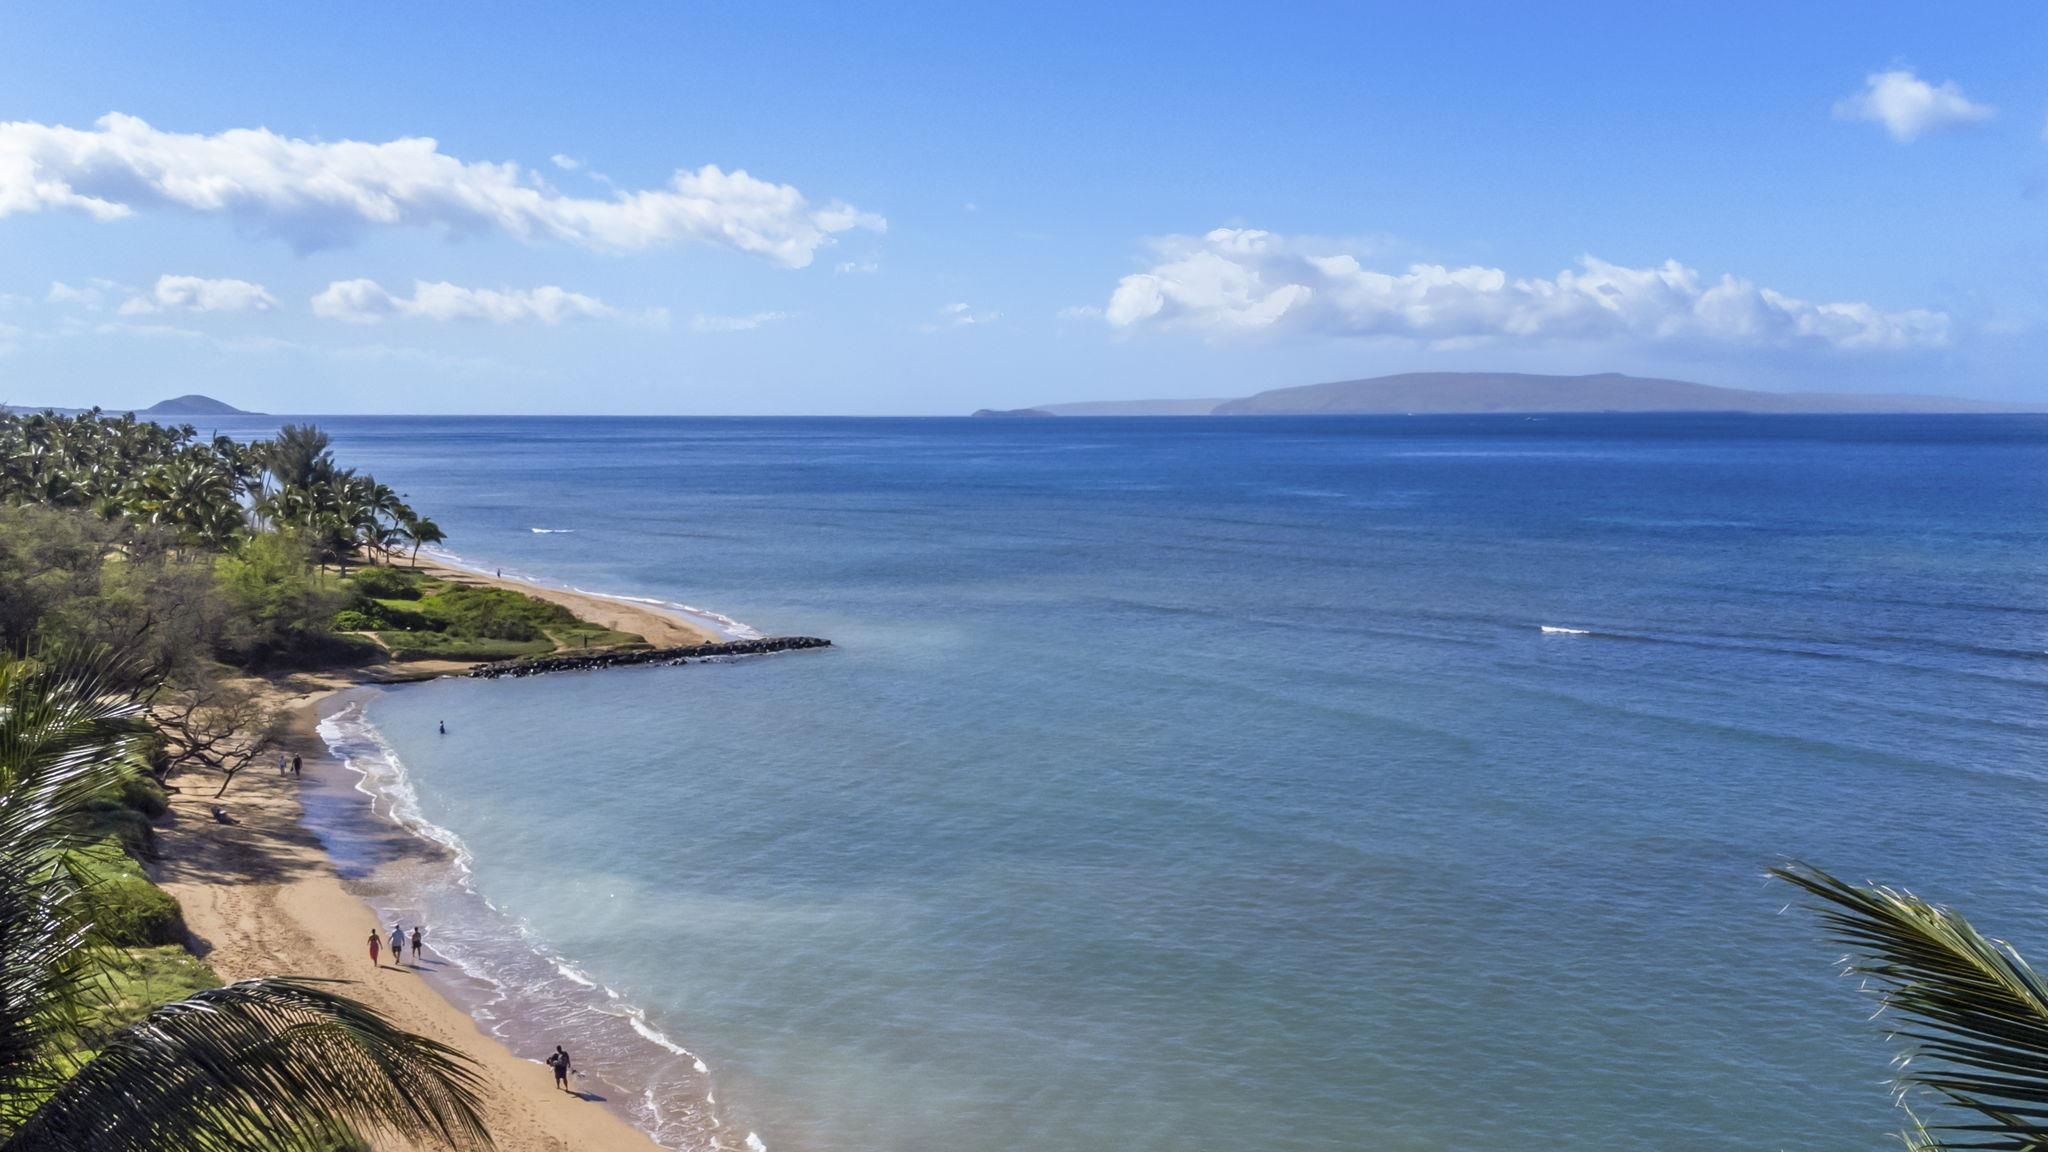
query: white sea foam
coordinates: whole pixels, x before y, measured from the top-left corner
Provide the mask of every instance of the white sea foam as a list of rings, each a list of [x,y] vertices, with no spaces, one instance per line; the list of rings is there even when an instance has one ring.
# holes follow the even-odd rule
[[[756,1133],[750,1131],[746,1138],[746,1146],[753,1152],[766,1152],[766,1146]]]
[[[532,527],[528,530],[534,534],[571,534],[577,530],[571,529],[560,529],[536,527]]]
[[[661,1032],[647,1023],[641,1013],[636,1010],[627,1014],[628,1022],[635,1032],[644,1038],[678,1056],[695,1059],[694,1055],[681,1046],[676,1044]]]
[[[1588,630],[1554,626],[1542,625],[1539,630],[1544,634],[1563,635],[1591,635]]]

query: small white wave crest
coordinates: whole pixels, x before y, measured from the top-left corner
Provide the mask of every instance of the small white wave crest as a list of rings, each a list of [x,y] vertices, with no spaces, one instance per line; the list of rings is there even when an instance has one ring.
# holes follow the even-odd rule
[[[1547,625],[1540,625],[1540,630],[1543,634],[1560,635],[1591,635],[1589,630]]]

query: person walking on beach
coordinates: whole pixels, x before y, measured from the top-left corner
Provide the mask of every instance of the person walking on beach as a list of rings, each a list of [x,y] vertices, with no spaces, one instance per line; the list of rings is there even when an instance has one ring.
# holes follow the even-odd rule
[[[295,778],[301,776],[302,766],[302,760],[300,755],[295,753],[291,759],[291,773]]]
[[[416,925],[412,931],[410,939],[412,958],[415,964],[419,963],[423,942],[423,930],[421,926]]]
[[[437,722],[439,734],[444,735],[446,734],[445,721]]]
[[[280,751],[277,762],[278,772],[280,776],[286,775],[288,770],[288,761],[286,755]]]
[[[395,923],[390,933],[389,942],[394,964],[400,965],[404,964],[404,948],[405,938],[401,925]]]
[[[374,929],[369,933],[368,942],[368,949],[370,958],[374,967],[379,966],[379,955],[381,943],[381,938],[378,932]]]
[[[570,1055],[558,1044],[555,1051],[546,1058],[546,1062],[553,1071],[555,1085],[559,1090],[568,1091],[568,1078],[571,1068]]]

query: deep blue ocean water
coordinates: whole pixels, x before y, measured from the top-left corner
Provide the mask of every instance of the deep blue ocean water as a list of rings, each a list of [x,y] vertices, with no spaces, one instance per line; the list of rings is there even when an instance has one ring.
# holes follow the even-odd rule
[[[565,1034],[600,1090],[679,1146],[851,1152],[1188,1149],[1873,1148],[1901,1121],[1884,1091],[1888,1050],[1814,924],[1762,870],[1786,855],[1951,901],[2023,947],[2047,948],[2048,418],[1618,416],[1148,420],[330,419],[338,450],[436,517],[465,561],[586,588],[698,604],[766,632],[827,635],[839,648],[735,663],[413,686],[365,694],[329,730],[409,817],[460,843],[468,873],[399,868],[366,885],[393,912],[425,918],[486,1022],[536,1055]]]

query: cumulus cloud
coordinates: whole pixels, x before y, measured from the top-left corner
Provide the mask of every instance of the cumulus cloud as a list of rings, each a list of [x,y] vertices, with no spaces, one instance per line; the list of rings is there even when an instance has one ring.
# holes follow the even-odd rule
[[[620,317],[623,313],[599,299],[553,286],[525,289],[473,289],[446,282],[415,281],[411,297],[396,295],[370,278],[332,282],[311,300],[312,310],[319,316],[355,323],[369,324],[396,318],[429,320],[438,322],[469,321],[502,325],[521,324],[556,325],[566,321]]]
[[[766,324],[790,319],[793,314],[782,311],[763,311],[745,315],[725,316],[699,314],[692,319],[691,326],[694,330],[702,332],[729,332],[754,330]]]
[[[807,266],[835,234],[855,229],[886,230],[884,218],[836,201],[814,206],[797,189],[712,165],[676,171],[665,188],[618,192],[606,200],[563,195],[515,164],[462,160],[441,152],[433,138],[410,137],[379,143],[346,140],[327,142],[285,137],[262,128],[229,130],[215,135],[164,132],[133,116],[109,113],[88,130],[31,122],[0,122],[0,215],[69,209],[102,220],[123,219],[142,209],[170,209],[221,215],[307,251],[345,242],[367,227],[404,225],[434,227],[451,234],[502,234],[524,241],[552,240],[600,250],[631,252],[688,240],[721,245],[791,268]]]
[[[923,330],[929,332],[987,324],[1000,319],[1002,312],[994,310],[978,310],[963,301],[944,305],[939,309],[937,322],[924,325]]]
[[[233,278],[212,279],[179,275],[164,275],[159,277],[150,293],[131,296],[118,310],[123,316],[163,312],[221,312],[268,311],[276,306],[277,301],[261,284]]]
[[[1812,303],[1728,275],[1712,281],[1673,260],[1650,268],[1628,268],[1590,257],[1552,277],[1517,278],[1498,268],[1416,264],[1399,273],[1369,270],[1352,254],[1256,230],[1218,229],[1200,237],[1173,237],[1160,242],[1154,267],[1122,279],[1103,310],[1106,321],[1119,328],[1182,327],[1214,334],[1290,333],[1403,339],[1443,348],[1510,342],[1577,341],[1704,344],[1750,348],[1813,347],[1849,350],[1898,350],[1940,346],[1947,341],[1950,321],[1945,313],[1924,310],[1884,311],[1866,303]]]
[[[1864,91],[1838,101],[1833,111],[1838,118],[1880,123],[1896,142],[1908,143],[1927,133],[1955,129],[1991,119],[1997,111],[1992,106],[1971,101],[1952,80],[1932,86],[1907,68],[1868,74]]]

